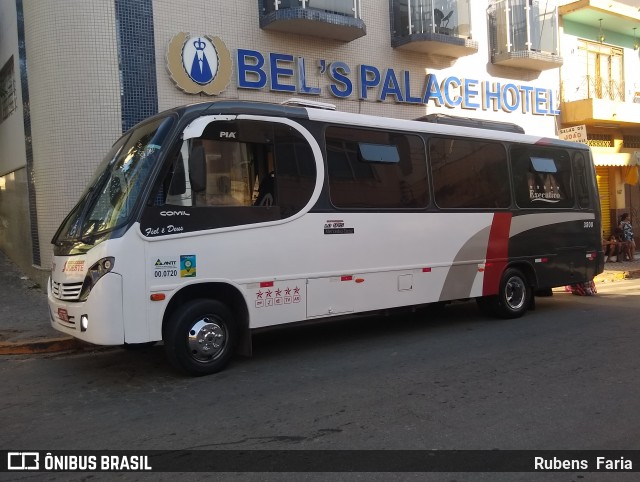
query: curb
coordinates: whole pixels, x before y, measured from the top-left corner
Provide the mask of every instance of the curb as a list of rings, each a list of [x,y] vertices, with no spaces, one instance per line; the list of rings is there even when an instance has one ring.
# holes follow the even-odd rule
[[[0,342],[0,356],[13,355],[44,354],[75,350],[79,350],[88,345],[84,342],[73,337],[64,337],[62,338],[51,338],[31,339],[14,342]],[[640,269],[637,270],[604,272],[594,278],[594,282],[599,284],[612,282],[627,279],[640,278]]]
[[[77,350],[83,347],[85,343],[74,338],[66,337],[64,338],[38,339],[34,339],[15,342],[0,342],[0,355],[16,355],[54,353],[64,351]]]
[[[594,283],[603,283],[612,282],[620,280],[639,278],[640,276],[640,270],[629,270],[631,271],[608,272],[604,272],[594,278]]]

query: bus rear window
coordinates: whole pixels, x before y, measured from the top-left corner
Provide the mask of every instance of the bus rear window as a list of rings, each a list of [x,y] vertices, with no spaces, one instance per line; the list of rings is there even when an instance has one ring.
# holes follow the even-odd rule
[[[573,189],[571,179],[571,163],[568,155],[565,151],[554,149],[545,149],[537,148],[513,148],[512,153],[512,163],[516,201],[519,207],[528,208],[564,208],[573,207],[574,203]]]

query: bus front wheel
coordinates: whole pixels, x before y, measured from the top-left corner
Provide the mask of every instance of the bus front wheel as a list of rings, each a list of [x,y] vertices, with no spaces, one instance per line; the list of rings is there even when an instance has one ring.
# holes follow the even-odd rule
[[[172,314],[165,332],[164,346],[169,361],[177,368],[193,375],[204,375],[218,372],[225,368],[234,352],[237,341],[237,334],[236,325],[231,310],[224,304],[216,300],[198,299],[189,302]]]

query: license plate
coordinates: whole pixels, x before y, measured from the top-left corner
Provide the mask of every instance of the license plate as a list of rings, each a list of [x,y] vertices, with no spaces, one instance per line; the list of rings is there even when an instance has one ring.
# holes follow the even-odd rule
[[[69,321],[69,317],[67,309],[62,308],[58,308],[58,316],[60,320],[67,322]]]

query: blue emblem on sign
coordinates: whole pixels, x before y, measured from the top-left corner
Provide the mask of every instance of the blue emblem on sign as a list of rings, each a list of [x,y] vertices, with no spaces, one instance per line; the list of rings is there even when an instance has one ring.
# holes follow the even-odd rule
[[[185,43],[182,54],[184,67],[191,80],[200,85],[205,85],[210,83],[214,78],[218,69],[218,57],[215,49],[207,37],[201,36],[189,40]]]
[[[190,72],[190,76],[196,83],[205,84],[209,82],[214,78],[205,52],[207,45],[201,38],[199,38],[193,42],[196,51],[194,55]]]

